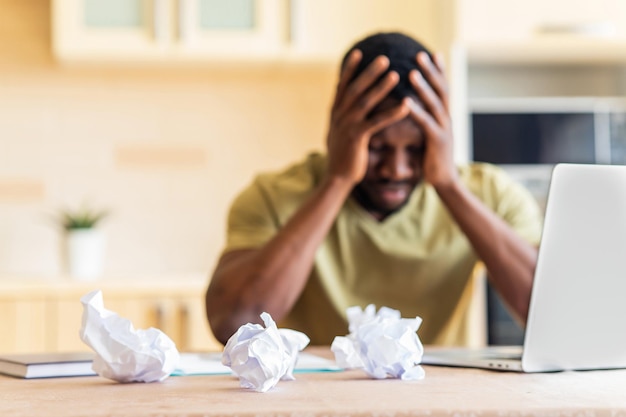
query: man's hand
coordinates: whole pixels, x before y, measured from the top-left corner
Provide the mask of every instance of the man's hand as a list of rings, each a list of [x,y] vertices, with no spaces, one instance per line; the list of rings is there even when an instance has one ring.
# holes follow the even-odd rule
[[[330,177],[345,180],[348,185],[352,187],[362,180],[365,175],[368,164],[368,147],[371,136],[377,132],[407,116],[410,112],[407,103],[403,102],[368,118],[368,114],[383,100],[399,81],[399,75],[392,70],[377,83],[376,82],[389,66],[389,59],[384,56],[378,56],[352,83],[350,80],[361,59],[362,55],[359,50],[355,50],[349,55],[341,74],[331,112],[331,118],[327,141],[329,162],[328,173]]]
[[[423,170],[424,179],[434,186],[440,198],[460,228],[466,236],[478,256],[486,265],[491,283],[520,319],[524,322],[527,315],[534,270],[536,265],[537,250],[524,240],[508,225],[473,194],[459,180],[457,170],[453,160],[453,139],[448,101],[448,87],[443,72],[443,63],[440,56],[436,56],[433,63],[426,53],[420,52],[416,58],[418,64],[423,72],[424,78],[414,69],[410,75],[410,80],[424,106],[414,102],[410,105],[411,109],[411,116],[423,129],[426,142]]]
[[[424,180],[433,185],[435,189],[449,187],[457,181],[458,177],[453,158],[453,138],[449,108],[448,86],[444,74],[443,60],[438,54],[433,62],[425,52],[420,52],[415,59],[425,75],[416,70],[411,71],[409,78],[423,105],[411,100],[411,117],[423,128],[426,144],[423,165],[423,174]]]

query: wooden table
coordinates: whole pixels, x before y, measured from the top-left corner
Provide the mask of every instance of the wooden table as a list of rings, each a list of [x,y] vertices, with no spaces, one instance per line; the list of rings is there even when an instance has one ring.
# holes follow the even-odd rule
[[[239,380],[231,376],[202,376],[172,377],[161,383],[119,384],[100,377],[89,377],[36,380],[24,380],[0,376],[0,416],[175,416],[180,417],[226,415],[231,416],[304,416],[491,416],[592,417],[597,416],[626,417],[626,370],[523,374],[481,370],[425,366],[426,376],[422,381],[371,380],[361,371],[297,374],[297,381],[283,381],[265,394],[239,388]],[[313,353],[328,355],[328,349],[309,349]]]

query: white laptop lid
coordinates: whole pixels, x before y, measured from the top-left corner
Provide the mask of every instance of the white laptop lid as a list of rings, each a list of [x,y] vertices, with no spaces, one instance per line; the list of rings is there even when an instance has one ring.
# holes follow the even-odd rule
[[[521,362],[503,354],[501,347],[490,347],[486,349],[427,349],[423,362],[427,364],[472,367],[530,372],[594,369],[626,368],[626,166],[559,164],[553,170],[548,197],[543,231],[534,279]],[[515,349],[505,348],[503,353],[516,353]]]
[[[626,367],[626,166],[559,164],[554,168],[549,192],[542,238],[533,286],[522,359],[522,370],[530,372],[576,369],[598,369]]]

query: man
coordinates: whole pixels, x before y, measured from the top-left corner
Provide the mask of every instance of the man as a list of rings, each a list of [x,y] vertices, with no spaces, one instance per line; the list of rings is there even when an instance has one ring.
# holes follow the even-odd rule
[[[215,336],[223,343],[245,322],[258,322],[260,313],[267,310],[282,326],[306,332],[313,344],[330,344],[334,336],[347,334],[346,307],[371,303],[400,310],[404,317],[422,316],[423,322],[418,335],[427,344],[465,344],[472,270],[478,259],[486,266],[491,282],[521,321],[526,319],[541,227],[541,214],[531,195],[493,166],[478,164],[457,167],[453,161],[453,138],[448,108],[448,94],[441,57],[434,57],[417,41],[398,33],[384,33],[371,36],[355,44],[344,58],[327,136],[327,156],[314,154],[283,172],[260,175],[234,202],[229,216],[227,245],[214,273],[206,297],[207,316]]]

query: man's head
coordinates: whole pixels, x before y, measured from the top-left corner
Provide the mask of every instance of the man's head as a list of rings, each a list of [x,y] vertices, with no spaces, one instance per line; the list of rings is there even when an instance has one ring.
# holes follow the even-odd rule
[[[347,59],[351,52],[356,49],[361,51],[362,57],[351,79],[351,82],[358,77],[376,57],[383,55],[388,57],[390,63],[388,68],[381,78],[387,73],[392,71],[399,73],[400,79],[398,83],[389,94],[389,98],[394,99],[398,102],[405,97],[410,97],[417,98],[414,90],[409,80],[409,72],[414,69],[421,71],[416,62],[416,57],[419,52],[425,52],[430,56],[432,55],[426,47],[416,40],[406,35],[396,32],[378,33],[367,37],[359,41],[352,46],[345,55],[342,61],[342,67],[344,66]]]
[[[421,170],[425,146],[425,139],[421,128],[410,116],[372,135],[369,145],[369,157],[367,171],[362,181],[355,187],[353,194],[359,203],[374,216],[381,220],[405,205],[414,189],[421,180],[422,175]],[[420,42],[400,33],[380,33],[368,37],[356,43],[348,52],[344,58],[342,67],[353,49],[361,50],[362,57],[350,82],[354,81],[376,57],[383,55],[389,58],[389,67],[379,80],[392,70],[399,74],[399,81],[386,97],[374,108],[369,117],[400,103],[406,97],[410,97],[420,104],[417,94],[409,79],[409,75],[412,70],[421,71],[415,58],[419,52],[426,52],[430,57],[430,53]]]

